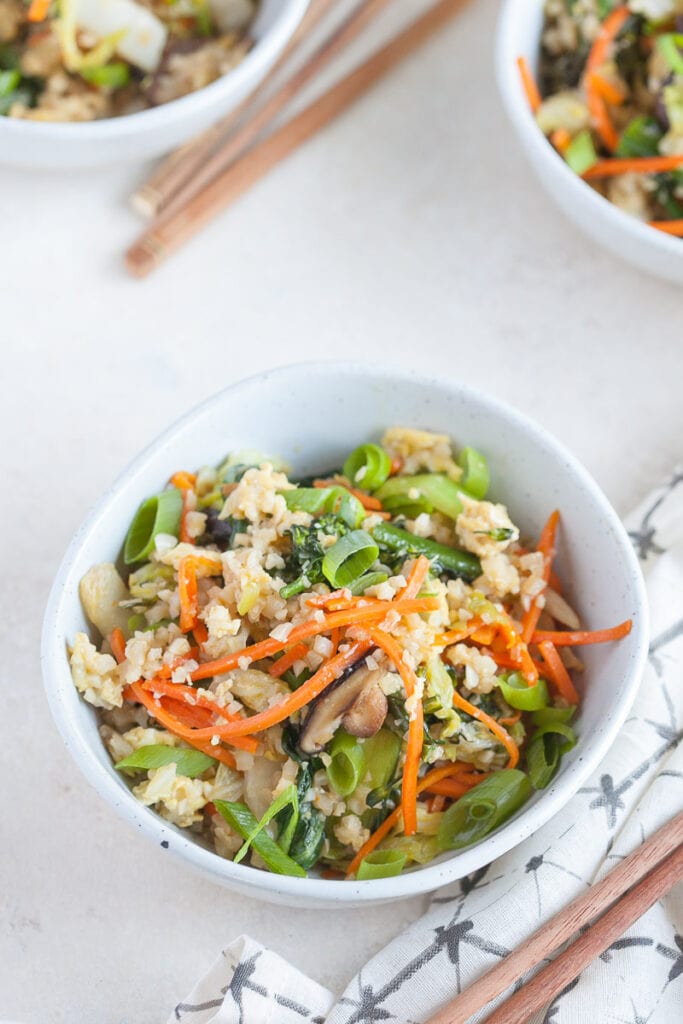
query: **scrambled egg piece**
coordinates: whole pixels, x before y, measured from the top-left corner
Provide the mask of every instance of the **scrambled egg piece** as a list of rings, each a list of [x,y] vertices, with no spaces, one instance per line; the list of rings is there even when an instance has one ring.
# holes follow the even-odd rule
[[[123,701],[122,696],[123,684],[119,678],[118,667],[114,658],[108,654],[100,654],[84,633],[80,632],[76,634],[70,658],[70,662],[74,684],[87,701],[94,706],[110,710],[122,706]]]

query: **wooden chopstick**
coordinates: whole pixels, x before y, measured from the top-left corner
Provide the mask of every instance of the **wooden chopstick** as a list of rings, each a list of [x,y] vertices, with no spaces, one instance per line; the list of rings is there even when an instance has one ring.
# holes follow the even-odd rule
[[[334,32],[318,48],[305,64],[300,68],[259,108],[239,125],[209,157],[164,203],[159,212],[162,216],[170,216],[184,206],[219,174],[248,150],[264,131],[310,81],[314,78],[348,45],[361,34],[367,26],[393,0],[361,0],[352,12]]]
[[[683,878],[683,812],[668,823],[584,894],[555,916],[512,953],[471,985],[429,1020],[426,1024],[463,1024],[527,973],[535,968],[582,928],[594,921],[586,932],[487,1017],[486,1024],[525,1024],[534,1013],[545,1006],[649,908]]]
[[[217,146],[268,87],[298,48],[308,39],[338,0],[312,0],[303,20],[283,53],[257,88],[234,109],[197,137],[186,143],[163,160],[150,177],[131,196],[130,203],[134,210],[149,220],[160,212],[178,189],[203,167]]]
[[[126,253],[126,265],[131,273],[139,277],[145,276],[221,211],[240,196],[277,164],[346,109],[371,86],[442,27],[464,7],[468,0],[438,0],[430,8],[356,69],[262,142],[256,144],[240,159],[225,170],[183,207],[151,227]]]

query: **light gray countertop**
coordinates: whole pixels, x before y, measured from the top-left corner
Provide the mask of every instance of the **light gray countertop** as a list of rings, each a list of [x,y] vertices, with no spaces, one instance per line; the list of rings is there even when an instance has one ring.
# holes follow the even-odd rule
[[[521,406],[571,447],[623,513],[680,458],[683,438],[681,296],[676,287],[644,277],[600,251],[564,220],[533,179],[502,114],[491,73],[495,0],[481,0],[336,124],[292,158],[145,283],[133,282],[121,270],[120,254],[139,226],[124,200],[145,169],[126,167],[57,175],[0,169],[2,390],[3,698],[0,732],[4,770],[0,889],[0,1015],[33,1024],[159,1024],[227,941],[246,931],[335,989],[421,910],[422,900],[336,914],[279,909],[232,895],[199,878],[132,831],[89,788],[62,747],[43,698],[39,667],[39,630],[48,588],[67,542],[89,506],[132,456],[168,422],[225,383],[271,365],[310,358],[368,358],[458,377]],[[397,13],[411,12],[412,0],[397,0]]]

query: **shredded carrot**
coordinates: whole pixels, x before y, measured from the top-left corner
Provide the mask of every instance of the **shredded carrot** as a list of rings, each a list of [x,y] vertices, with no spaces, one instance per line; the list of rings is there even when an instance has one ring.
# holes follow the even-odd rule
[[[490,625],[485,625],[471,633],[470,639],[477,644],[487,646],[491,644],[496,634],[495,626]]]
[[[400,615],[417,612],[434,611],[438,606],[438,599],[434,598],[415,599],[375,602],[359,607],[326,615],[321,621],[313,620],[305,622],[291,630],[286,640],[281,641],[271,637],[220,659],[202,664],[192,672],[193,680],[207,678],[227,671],[238,666],[240,659],[249,658],[252,663],[272,655],[297,642],[322,633],[329,632],[335,628],[383,618],[387,612],[394,611]]]
[[[196,483],[196,475],[184,471],[178,471],[170,478],[170,483],[175,487],[182,492],[182,509],[180,525],[180,541],[186,543],[193,543],[193,539],[189,535],[187,525],[187,517],[189,510],[189,493],[193,490]]]
[[[457,778],[450,779],[450,778],[432,783],[429,788],[428,792],[436,794],[442,797],[448,797],[455,800],[461,797],[472,787]]]
[[[539,645],[546,640],[556,646],[565,646],[586,645],[619,640],[629,634],[632,628],[632,620],[628,619],[614,627],[592,631],[535,631],[532,637],[532,642]]]
[[[125,651],[126,643],[122,631],[117,627],[113,629],[109,639],[111,650],[116,660],[119,664],[125,660]]]
[[[660,173],[675,170],[683,165],[683,153],[673,156],[663,156],[639,158],[622,158],[607,159],[599,161],[582,174],[585,179],[608,177],[628,173]]]
[[[172,714],[162,707],[161,703],[144,690],[140,683],[133,683],[127,688],[132,694],[134,699],[145,707],[151,715],[170,732],[181,737],[190,745],[211,757],[235,768],[236,764],[234,756],[228,751],[219,745],[211,745],[210,738],[206,742],[195,737],[192,730],[180,725]]]
[[[332,645],[331,657],[333,657],[338,653],[339,645],[341,638],[341,629],[338,627],[331,631],[331,635],[330,638]]]
[[[561,582],[555,571],[551,569],[549,577],[549,583],[553,590],[560,594],[562,594],[563,587]]]
[[[197,642],[201,645],[205,644],[208,639],[208,630],[205,624],[200,620],[195,620],[192,631]]]
[[[619,137],[611,120],[605,99],[595,86],[594,75],[605,63],[610,49],[623,25],[630,15],[629,9],[624,5],[612,11],[604,21],[588,55],[586,67],[585,85],[589,110],[595,128],[606,147],[612,152],[618,147]]]
[[[391,832],[402,816],[402,805],[399,805],[371,835],[356,854],[347,869],[347,876],[355,873],[362,860],[379,845],[382,840]],[[428,790],[432,784],[453,775],[457,765],[450,764],[433,770],[418,781],[417,786],[418,794]]]
[[[520,666],[519,661],[512,658],[506,654],[501,653],[493,649],[489,649],[488,653],[500,668],[519,670]],[[532,658],[532,663],[539,674],[543,673],[545,665],[537,659]]]
[[[178,591],[180,603],[180,617],[179,622],[180,628],[185,634],[193,629],[198,610],[198,596],[196,570],[194,564],[194,560],[190,557],[182,557],[178,566]]]
[[[182,705],[183,709],[201,710],[203,716],[201,721],[192,722],[183,720],[183,716],[176,714],[179,719],[180,723],[197,728],[208,728],[213,724],[212,720],[207,721],[205,716],[208,712],[212,716],[217,716],[229,722],[242,721],[239,717],[234,715],[190,686],[184,684],[174,683],[157,675],[148,680],[138,681],[143,689],[158,699],[167,698],[175,705]],[[233,746],[254,753],[258,747],[258,742],[250,737],[238,737],[230,741]],[[167,710],[174,711],[173,707]]]
[[[471,620],[464,626],[439,634],[435,638],[435,643],[439,646],[449,646],[461,642],[470,637],[484,627],[482,620],[477,617]]]
[[[534,113],[538,110],[542,103],[540,92],[536,80],[528,62],[525,57],[521,56],[517,58],[517,64],[520,74],[524,90],[531,109]]]
[[[679,237],[683,236],[683,219],[675,219],[677,220],[655,221],[649,222],[649,226],[665,233],[668,234]]]
[[[544,565],[543,580],[547,586],[552,567],[557,529],[559,521],[559,511],[555,510],[550,515],[541,533],[537,548],[544,556]],[[542,609],[535,598],[523,617],[521,635],[524,643],[528,644],[538,622]]]
[[[431,564],[428,558],[424,555],[420,555],[413,564],[409,573],[405,586],[396,596],[397,601],[416,598],[430,570]]]
[[[162,706],[175,717],[178,723],[189,728],[204,728],[209,726],[213,721],[213,715],[208,709],[187,703],[183,700],[178,700],[171,698],[164,698]]]
[[[382,511],[383,507],[380,500],[364,492],[338,480],[330,479],[317,479],[313,481],[314,487],[322,489],[335,486],[341,486],[359,500],[365,509],[369,511]]]
[[[508,768],[514,768],[519,761],[519,749],[507,731],[493,718],[485,712],[468,701],[455,690],[452,698],[454,705],[467,713],[486,726],[506,749],[509,755]]]
[[[522,716],[522,712],[518,709],[515,713],[507,717],[503,717],[499,719],[499,723],[507,726],[516,724],[520,720]]]
[[[430,813],[439,813],[444,810],[447,801],[445,796],[441,795],[437,795],[428,801],[428,809]]]
[[[564,155],[572,141],[570,133],[565,129],[557,129],[551,133],[550,140],[552,144],[560,153]]]
[[[306,604],[311,607],[318,608],[326,608],[330,602],[339,599],[350,599],[357,602],[358,598],[355,599],[348,588],[341,588],[326,594],[317,594],[307,599]]]
[[[530,685],[535,685],[538,680],[538,672],[529,652],[527,644],[507,613],[503,613],[496,625],[505,638],[507,648],[511,656],[517,663],[517,667]]]
[[[423,725],[424,719],[422,700],[418,690],[418,681],[414,670],[403,659],[403,649],[397,640],[381,629],[370,626],[366,632],[375,645],[381,648],[394,664],[402,678],[407,698],[415,697],[414,706],[410,712],[406,750],[402,781],[402,800],[405,836],[413,835],[417,830],[417,781],[423,747],[424,733]]]
[[[51,0],[32,0],[28,13],[28,20],[35,23],[43,21],[47,16],[49,9]]]
[[[617,107],[625,101],[627,95],[623,88],[596,72],[590,72],[588,76],[592,87],[606,102]]]
[[[279,678],[294,665],[296,661],[300,660],[308,654],[309,649],[305,643],[301,642],[296,644],[282,655],[279,659],[272,664],[268,670],[269,674],[274,677]]]
[[[547,674],[557,689],[560,695],[571,704],[579,704],[579,696],[565,667],[554,645],[548,641],[541,641],[538,646],[547,667]]]
[[[189,490],[194,489],[196,482],[196,475],[185,471],[178,471],[170,479],[170,484],[180,490]]]
[[[390,476],[394,476],[400,473],[400,472],[403,467],[403,460],[399,457],[395,457],[391,459],[390,472]]]

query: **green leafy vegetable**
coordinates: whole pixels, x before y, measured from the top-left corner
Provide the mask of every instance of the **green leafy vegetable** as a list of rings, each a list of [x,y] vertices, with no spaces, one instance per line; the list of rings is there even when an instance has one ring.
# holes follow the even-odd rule
[[[404,560],[409,556],[422,554],[431,559],[434,570],[470,581],[481,575],[481,563],[476,556],[466,551],[445,546],[429,539],[418,537],[403,529],[386,523],[379,523],[371,532],[382,550],[394,552]]]
[[[663,135],[661,127],[654,117],[647,116],[638,116],[631,120],[622,133],[615,155],[620,158],[642,158],[655,156],[659,155],[659,143]]]
[[[168,534],[175,537],[179,536],[182,507],[182,493],[174,487],[144,501],[140,506],[129,529],[125,542],[123,555],[125,564],[129,565],[146,559],[154,549],[155,538],[160,534]]]
[[[351,483],[366,490],[373,491],[382,485],[388,478],[391,470],[391,459],[384,449],[375,444],[370,443],[359,446],[351,453],[346,460],[343,467],[343,474]]]
[[[443,815],[438,834],[438,846],[441,851],[462,848],[482,839],[505,821],[523,805],[531,794],[531,787],[528,777],[518,769],[504,769],[486,779],[456,801]]]
[[[115,766],[117,770],[152,770],[175,762],[177,774],[192,778],[200,775],[209,768],[217,764],[216,760],[198,750],[170,746],[165,744],[153,744],[141,747],[120,761]]]
[[[303,868],[307,870],[318,862],[325,837],[326,817],[308,799],[313,783],[313,771],[317,770],[315,766],[319,763],[317,759],[304,763],[298,758],[300,764],[297,780],[298,806],[298,820],[293,832],[288,850],[289,856]],[[290,831],[291,810],[287,808],[280,812],[277,819],[281,838],[288,835]]]
[[[322,571],[324,576],[334,589],[349,586],[356,582],[370,567],[375,561],[379,553],[379,548],[371,536],[362,530],[354,530],[339,539],[334,545],[327,549],[322,562]]]
[[[361,881],[392,877],[399,875],[405,866],[407,859],[407,855],[397,850],[375,850],[367,855],[361,862],[356,873],[357,880]]]
[[[283,577],[290,582],[280,590],[280,596],[286,599],[309,589],[315,584],[326,581],[323,571],[323,562],[326,552],[321,543],[321,536],[332,536],[341,537],[348,533],[349,528],[344,520],[334,514],[326,514],[317,519],[310,526],[294,525],[289,532],[291,540],[291,553],[287,556]]]
[[[306,877],[306,871],[294,860],[284,852],[278,844],[266,832],[262,831],[256,834],[252,841],[253,848],[263,860],[271,871],[278,874],[300,877]],[[219,800],[215,800],[215,807],[227,823],[246,840],[259,826],[256,818],[245,804]]]
[[[234,862],[239,863],[246,855],[253,842],[263,831],[268,824],[286,807],[291,807],[291,813],[286,827],[280,834],[278,838],[278,844],[285,853],[287,853],[298,821],[298,798],[297,787],[293,784],[289,784],[271,804],[254,828],[245,839],[244,843],[234,857]]]

